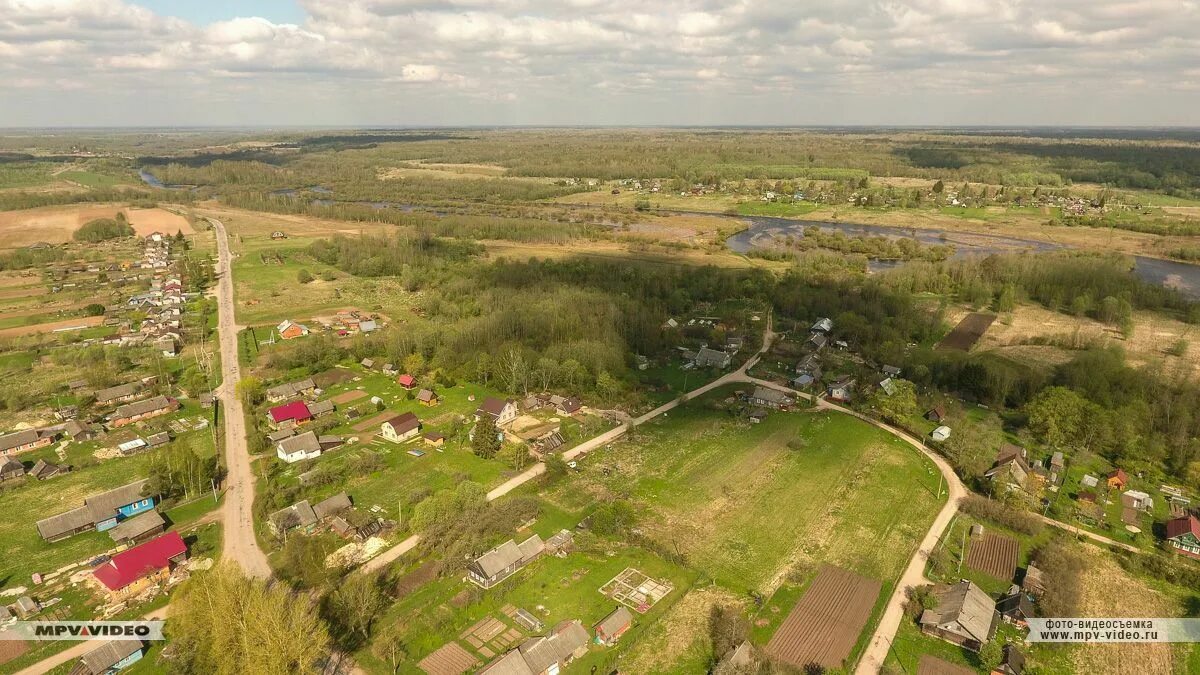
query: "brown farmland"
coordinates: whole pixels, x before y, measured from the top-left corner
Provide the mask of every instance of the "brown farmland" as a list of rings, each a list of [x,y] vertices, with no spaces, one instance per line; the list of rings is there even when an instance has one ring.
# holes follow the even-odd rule
[[[938,345],[938,349],[950,349],[968,352],[984,334],[995,320],[996,316],[994,315],[975,312],[967,315],[958,324]]]
[[[418,668],[431,675],[458,675],[474,668],[479,660],[456,642],[450,642],[426,656],[418,664]]]
[[[842,669],[868,620],[881,589],[881,582],[867,578],[841,568],[824,565],[808,588],[768,643],[766,650],[771,656],[799,668],[804,668],[810,664],[816,664],[825,669]]]
[[[1013,538],[988,532],[979,538],[971,540],[966,563],[969,568],[985,573],[1002,580],[1012,580],[1018,562],[1019,542]]]

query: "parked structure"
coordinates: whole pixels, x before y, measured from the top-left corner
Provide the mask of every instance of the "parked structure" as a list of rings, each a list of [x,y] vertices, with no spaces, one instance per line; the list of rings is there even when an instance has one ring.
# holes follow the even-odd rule
[[[475,412],[475,420],[478,421],[485,415],[492,417],[497,427],[502,427],[507,425],[516,419],[518,412],[515,402],[510,399],[504,400],[491,397],[487,397]]]
[[[315,433],[310,431],[302,434],[284,439],[277,444],[277,458],[289,464],[304,460],[319,457],[323,451],[321,444]]]
[[[178,532],[170,532],[115,555],[107,562],[94,569],[92,575],[115,601],[135,596],[151,585],[168,577],[171,571],[187,558],[187,547]]]
[[[90,530],[105,531],[115,527],[121,521],[153,509],[157,497],[143,494],[150,481],[143,479],[84,499],[84,506],[38,521],[36,526],[42,538],[49,542],[56,542],[82,531]]]
[[[405,412],[381,423],[381,435],[389,441],[398,443],[406,441],[414,437],[420,432],[421,424],[418,418],[412,412]]]
[[[937,602],[933,608],[924,610],[919,621],[922,631],[977,653],[994,636],[999,620],[995,602],[981,589],[972,582],[965,580],[956,584],[935,587],[934,592]]]
[[[119,407],[110,419],[109,423],[112,428],[117,428],[170,413],[178,409],[179,405],[178,400],[165,396],[157,396],[153,398],[123,405]]]
[[[1200,519],[1189,513],[1167,521],[1166,529],[1166,537],[1171,546],[1177,553],[1196,559],[1200,559]]]
[[[541,555],[544,549],[544,542],[536,533],[518,545],[512,538],[487,552],[468,565],[468,579],[483,588],[488,589],[505,580],[521,568]]]
[[[613,646],[632,625],[633,616],[625,606],[621,605],[594,626],[597,642],[609,646]]]
[[[48,446],[58,438],[62,431],[62,427],[50,427],[41,429],[29,429],[15,432],[0,436],[0,455],[7,456],[18,454]]]
[[[518,648],[507,653],[480,671],[480,675],[532,675],[555,674],[576,659],[586,654],[590,640],[588,633],[579,620],[567,620],[556,625],[548,635],[529,639]]]

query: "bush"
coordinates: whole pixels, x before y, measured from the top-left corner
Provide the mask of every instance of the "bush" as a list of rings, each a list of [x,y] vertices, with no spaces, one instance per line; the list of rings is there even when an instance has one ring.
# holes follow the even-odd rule
[[[1033,536],[1041,532],[1043,525],[1041,521],[1029,513],[1012,508],[998,501],[977,495],[969,495],[960,503],[960,507],[963,512],[980,519],[987,520],[1022,534]]]
[[[112,219],[95,219],[86,223],[72,235],[76,241],[94,243],[124,237],[133,236],[135,232],[131,226],[124,222]]]
[[[306,269],[300,269],[297,274],[297,279],[299,283],[303,284],[307,284],[313,282],[314,278],[310,272]]]

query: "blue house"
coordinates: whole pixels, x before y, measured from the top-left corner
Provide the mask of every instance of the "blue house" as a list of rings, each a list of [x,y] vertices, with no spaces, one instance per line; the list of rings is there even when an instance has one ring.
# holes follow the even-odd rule
[[[144,656],[144,647],[142,642],[138,640],[122,640],[108,642],[82,656],[69,673],[73,675],[106,675],[120,671],[138,661]]]
[[[123,520],[153,510],[156,502],[156,497],[142,494],[150,481],[143,479],[84,499],[84,506],[38,521],[37,527],[42,538],[50,542],[59,541],[80,532],[90,530],[105,531],[113,528]]]

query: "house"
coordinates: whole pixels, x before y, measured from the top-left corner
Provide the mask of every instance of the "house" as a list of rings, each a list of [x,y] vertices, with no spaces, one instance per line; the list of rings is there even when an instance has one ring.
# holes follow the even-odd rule
[[[28,429],[0,436],[0,455],[7,456],[25,452],[50,445],[58,436],[60,432],[59,428],[52,427],[43,429]]]
[[[412,412],[406,412],[381,423],[381,433],[384,438],[393,442],[403,442],[416,436],[422,427],[418,418]]]
[[[365,358],[359,363],[363,368],[369,370],[374,368],[375,363],[373,359],[369,358]]]
[[[107,642],[81,656],[70,671],[69,675],[106,675],[120,671],[138,661],[144,656],[144,644],[139,640],[116,640]]]
[[[73,419],[66,422],[63,426],[63,432],[71,439],[77,442],[87,441],[95,438],[98,434],[89,424]]]
[[[1124,507],[1140,511],[1152,511],[1154,504],[1153,499],[1145,492],[1134,490],[1128,490],[1121,495],[1121,500]]]
[[[475,417],[476,421],[481,420],[484,414],[492,417],[497,427],[502,427],[512,422],[517,416],[518,412],[517,407],[512,400],[504,400],[491,397],[487,397],[475,412]]]
[[[442,434],[434,432],[430,432],[423,435],[423,439],[425,443],[434,447],[443,447],[445,440],[445,436]]]
[[[416,396],[417,401],[422,405],[431,407],[437,405],[439,402],[439,398],[436,393],[429,389],[421,389]]]
[[[919,620],[922,632],[932,635],[977,653],[994,636],[999,619],[995,603],[986,593],[971,581],[963,580],[956,584],[935,587],[933,592],[937,601],[934,607],[923,611]]]
[[[1175,552],[1196,559],[1200,559],[1200,519],[1189,513],[1169,520],[1166,525],[1166,539]]]
[[[107,562],[94,569],[92,575],[114,600],[135,596],[151,585],[167,578],[172,570],[187,558],[187,547],[178,532],[169,532],[115,555]]]
[[[946,419],[946,411],[944,406],[939,404],[927,411],[924,415],[925,419],[932,422],[939,423]]]
[[[145,541],[165,531],[167,526],[166,522],[160,513],[156,510],[146,512],[123,521],[108,531],[110,537],[117,544],[131,545]]]
[[[1128,476],[1122,469],[1118,468],[1107,475],[1106,480],[1107,487],[1110,489],[1124,489],[1128,482]]]
[[[133,382],[100,390],[95,393],[95,399],[97,404],[102,405],[110,405],[115,403],[128,402],[136,399],[142,391],[142,385],[137,382]]]
[[[211,408],[213,405],[214,397],[212,392],[205,392],[200,394],[198,401],[202,408]]]
[[[882,365],[881,372],[886,376],[892,378],[896,378],[900,376],[902,371],[899,367],[888,365]]]
[[[278,325],[276,329],[279,334],[281,339],[286,340],[294,339],[309,335],[309,330],[307,326],[289,320],[285,320]]]
[[[1033,604],[1027,594],[1021,590],[1019,586],[1014,585],[1011,589],[996,602],[996,610],[1004,621],[1026,628],[1029,622],[1026,620],[1035,616]]]
[[[984,477],[994,481],[1003,480],[1022,487],[1026,485],[1032,469],[1026,460],[1026,452],[1024,448],[1011,444],[1006,443],[1001,446],[993,466],[984,472]]]
[[[1085,474],[1081,479],[1080,483],[1081,487],[1088,488],[1093,488],[1097,487],[1098,483],[1098,478],[1089,474]]]
[[[879,382],[878,386],[887,396],[891,396],[895,394],[897,390],[897,387],[894,380],[890,377],[888,377]]]
[[[314,418],[326,415],[335,411],[335,406],[332,400],[323,400],[321,401],[317,401],[307,405],[309,412]]]
[[[0,459],[0,482],[23,477],[26,473],[23,463],[6,456]]]
[[[830,318],[822,317],[817,320],[810,328],[810,333],[828,333],[832,331],[833,323]]]
[[[822,333],[813,333],[808,339],[805,346],[809,348],[814,352],[822,351],[828,344],[828,336]]]
[[[150,399],[122,405],[116,411],[110,418],[109,424],[112,428],[117,428],[173,412],[179,408],[179,402],[172,398],[160,395]]]
[[[121,521],[153,509],[157,497],[143,494],[149,482],[146,478],[108,491],[86,497],[81,507],[37,521],[36,526],[43,539],[49,542],[59,541],[77,533],[88,530],[106,531],[116,526]]]
[[[755,388],[749,399],[750,403],[760,406],[776,409],[786,409],[795,403],[794,399],[785,393],[775,389],[758,385]]]
[[[1045,590],[1045,583],[1044,576],[1041,570],[1031,562],[1026,568],[1021,584],[1021,589],[1035,596],[1043,594]]]
[[[565,416],[572,416],[581,410],[582,406],[581,402],[577,399],[573,397],[563,398],[557,405],[556,410],[557,414]]]
[[[838,379],[827,387],[827,395],[831,400],[839,402],[849,402],[852,398],[856,381],[854,378],[846,376]]]
[[[25,595],[18,598],[14,606],[17,614],[22,619],[26,619],[38,613],[42,608],[38,602],[29,596]]]
[[[165,432],[160,432],[150,435],[146,438],[146,442],[149,447],[158,447],[171,441],[169,432],[163,431]]]
[[[801,373],[791,381],[794,387],[801,388],[808,387],[819,381],[822,375],[822,370],[818,367],[811,371]]]
[[[1062,451],[1055,451],[1052,455],[1049,465],[1050,471],[1057,475],[1061,475],[1065,466],[1064,455]]]
[[[324,452],[315,433],[310,431],[300,435],[287,438],[279,442],[277,446],[277,457],[288,464],[318,457]]]
[[[312,507],[308,500],[303,500],[273,513],[267,519],[272,530],[278,537],[293,529],[300,528],[308,532],[317,524],[318,520]]]
[[[267,389],[265,393],[267,400],[274,403],[286,400],[295,397],[312,395],[316,390],[316,386],[314,381],[310,377],[305,379],[279,385]]]
[[[294,424],[302,424],[312,420],[313,415],[307,404],[302,401],[295,401],[274,407],[269,410],[268,415],[272,424],[277,427],[286,423],[290,422]]]
[[[621,605],[595,625],[596,641],[601,644],[608,646],[614,645],[625,632],[632,626],[633,616],[625,606]]]
[[[511,539],[485,553],[468,565],[468,579],[482,588],[488,589],[505,580],[525,565],[537,558],[544,550],[544,541],[535,534],[519,544]]]
[[[1010,643],[1005,645],[1003,649],[1001,662],[997,667],[992,670],[991,675],[1023,675],[1025,658],[1015,645]]]
[[[395,369],[394,364],[388,363],[383,365],[382,370],[383,374],[387,376],[393,376],[398,374],[398,371]]]
[[[697,352],[694,361],[696,367],[701,368],[714,368],[725,369],[729,367],[731,363],[732,355],[726,352],[710,349],[706,347],[701,347]]]
[[[555,626],[548,635],[528,639],[516,649],[510,651],[479,671],[480,675],[556,675],[566,666],[587,653],[590,636],[579,620],[566,620]]]
[[[335,516],[345,511],[353,508],[353,504],[348,495],[344,491],[338,493],[319,502],[313,506],[313,512],[318,521]]]
[[[38,480],[45,480],[63,474],[69,473],[71,469],[69,466],[50,463],[43,459],[39,459],[30,470],[28,475]]]
[[[397,384],[406,390],[410,390],[416,387],[417,383],[415,377],[409,374],[402,374],[397,377]]]

